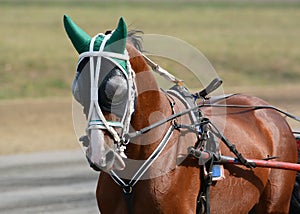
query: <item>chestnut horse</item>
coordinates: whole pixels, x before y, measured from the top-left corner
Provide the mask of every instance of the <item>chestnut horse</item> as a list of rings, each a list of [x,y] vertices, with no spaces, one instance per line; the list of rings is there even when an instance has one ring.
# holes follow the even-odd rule
[[[198,196],[201,186],[202,168],[196,159],[188,155],[188,147],[195,145],[199,139],[198,135],[186,129],[174,128],[174,124],[192,124],[191,114],[180,115],[133,138],[123,139],[130,133],[139,133],[133,131],[140,130],[186,109],[185,104],[179,98],[160,89],[145,59],[136,46],[132,44],[134,40],[128,36],[126,25],[121,17],[117,29],[105,35],[101,34],[91,38],[66,15],[63,20],[67,33],[80,56],[76,77],[73,87],[74,96],[83,106],[88,121],[87,132],[88,140],[86,156],[92,167],[101,170],[96,193],[100,213],[196,213]],[[288,213],[296,173],[291,171],[263,168],[249,168],[238,165],[224,165],[224,179],[213,183],[210,193],[210,213]],[[248,158],[262,159],[268,156],[276,156],[280,161],[297,162],[297,148],[295,139],[289,126],[284,118],[274,110],[266,109],[251,111],[235,108],[226,108],[226,116],[212,112],[212,107],[201,107],[202,114],[209,119],[213,116],[213,123],[218,127],[225,126],[223,134],[238,150],[242,155]],[[266,105],[264,101],[255,97],[240,95],[235,95],[226,99],[226,104],[233,105],[245,105],[249,106]],[[228,148],[220,141],[220,150],[223,155],[233,156]],[[155,158],[149,165],[138,164],[144,163]],[[137,176],[136,171],[140,172],[141,166],[145,169]],[[164,146],[158,151],[161,142],[165,142]],[[103,73],[104,77],[97,77]],[[126,144],[126,151],[122,150]],[[81,78],[86,72],[86,77]],[[114,104],[113,99],[117,100]]]

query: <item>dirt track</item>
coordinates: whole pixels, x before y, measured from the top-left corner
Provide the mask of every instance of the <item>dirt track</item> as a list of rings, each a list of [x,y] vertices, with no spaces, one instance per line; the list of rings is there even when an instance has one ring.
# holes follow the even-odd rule
[[[41,153],[22,155],[5,156],[0,157],[0,213],[11,214],[28,213],[32,214],[39,213],[53,214],[64,213],[76,214],[89,213],[99,213],[97,207],[95,196],[95,192],[98,173],[93,172],[87,165],[83,155],[80,150],[69,150],[71,151]]]
[[[73,127],[72,118],[72,97],[68,98],[51,98],[43,99],[23,100],[1,101],[0,104],[0,113],[1,123],[0,134],[1,138],[0,149],[0,155],[3,155],[19,153],[26,153],[40,151],[48,151],[70,149],[79,149]]]

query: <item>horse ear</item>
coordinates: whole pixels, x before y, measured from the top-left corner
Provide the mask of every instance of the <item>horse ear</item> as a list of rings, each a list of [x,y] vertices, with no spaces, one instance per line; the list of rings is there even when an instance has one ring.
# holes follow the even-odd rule
[[[116,52],[114,53],[119,53],[123,54],[125,50],[126,46],[127,32],[127,26],[122,16],[120,19],[117,27],[112,34],[109,40],[107,41],[105,49],[107,51]]]
[[[78,26],[74,23],[70,17],[66,15],[64,15],[64,25],[66,32],[72,43],[74,47],[77,51],[80,54],[89,50],[89,44],[91,40],[91,37]]]

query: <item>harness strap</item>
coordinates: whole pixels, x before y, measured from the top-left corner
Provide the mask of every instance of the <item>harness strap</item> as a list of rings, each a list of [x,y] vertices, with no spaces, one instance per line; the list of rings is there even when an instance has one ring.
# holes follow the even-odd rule
[[[246,105],[238,105],[216,104],[204,104],[201,106],[206,107],[212,107],[229,108],[238,108],[249,109],[244,111],[248,111],[264,109],[271,109],[281,113],[292,119],[296,120],[296,121],[300,122],[300,117],[299,117],[287,112],[273,106],[269,105],[260,105],[256,106]]]
[[[210,188],[212,184],[212,177],[213,179],[212,172],[214,160],[214,155],[210,154],[209,154],[209,158],[210,157],[200,169],[200,179],[201,185],[197,199],[197,203],[196,212],[198,214],[210,214]],[[205,170],[207,174],[205,176]]]
[[[146,172],[153,163],[159,156],[166,146],[170,139],[173,133],[173,132],[176,128],[175,123],[171,123],[171,125],[163,138],[160,143],[153,152],[143,164],[137,171],[128,183],[124,183],[126,182],[121,178],[112,170],[110,171],[110,175],[113,180],[121,187],[123,191],[123,195],[126,202],[129,214],[133,214],[133,202],[135,189],[134,187],[136,184]],[[176,113],[175,112],[175,101],[166,93],[167,98],[169,101],[172,110],[172,114]]]
[[[179,85],[183,85],[183,80],[178,79],[167,71],[161,67],[157,64],[153,62],[153,61],[143,54],[141,52],[141,54],[147,63],[151,68],[153,71],[157,73],[163,77],[167,80],[174,83]]]
[[[98,52],[92,51],[88,51],[90,52],[83,52],[83,53],[79,55],[79,58],[89,57],[93,56],[91,57],[104,57],[117,58],[123,60],[129,60],[129,56],[127,55],[117,53],[113,52],[102,51]]]
[[[131,187],[126,187],[124,188],[123,186],[123,196],[127,205],[128,212],[129,214],[133,214],[133,202],[135,194],[135,188]]]
[[[206,196],[205,210],[206,214],[210,214],[210,188],[212,184],[212,171],[214,160],[213,155],[212,158],[206,162],[205,166],[207,170],[208,174],[206,175],[205,182],[205,198]]]
[[[132,186],[127,184],[112,170],[110,173],[110,175],[115,182],[120,186],[121,186],[122,190],[123,196],[125,200],[129,214],[132,214],[133,212],[133,201],[135,192],[135,188]]]
[[[161,153],[169,141],[175,128],[176,127],[172,124],[169,128],[161,142],[153,152],[138,170],[129,182],[127,185],[113,170],[109,171],[111,172],[110,174],[112,177],[120,186],[131,187],[135,186],[135,185],[145,173],[149,168],[152,164],[158,157]]]
[[[175,128],[176,127],[172,124],[169,128],[161,142],[154,151],[144,163],[138,170],[128,183],[124,183],[126,182],[121,178],[112,170],[110,171],[110,175],[113,180],[120,186],[122,187],[124,197],[126,201],[128,208],[129,213],[131,214],[132,212],[132,207],[134,195],[134,187],[136,184],[146,172],[149,168],[162,152],[169,141]]]
[[[124,137],[128,140],[132,138],[134,138],[143,134],[151,130],[152,129],[164,124],[176,118],[189,113],[190,112],[199,108],[201,106],[197,106],[190,108],[178,113],[176,113],[168,117],[150,125],[137,131],[129,133],[124,135]]]
[[[241,153],[237,150],[235,145],[230,142],[221,132],[217,127],[215,127],[217,126],[210,121],[209,122],[213,127],[216,130],[210,129],[210,130],[215,136],[222,140],[222,141],[230,150],[237,158],[243,165],[249,168],[253,168],[257,167],[251,162],[247,161]]]

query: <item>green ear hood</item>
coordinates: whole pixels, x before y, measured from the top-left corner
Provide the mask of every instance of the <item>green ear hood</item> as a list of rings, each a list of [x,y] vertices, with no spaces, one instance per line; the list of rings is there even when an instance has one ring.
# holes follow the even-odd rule
[[[89,46],[92,38],[84,31],[78,26],[74,23],[70,17],[66,15],[64,15],[64,25],[66,32],[72,43],[74,47],[77,51],[80,54],[89,51]],[[104,50],[107,51],[123,54],[125,50],[126,46],[127,32],[127,26],[122,16],[120,19],[117,27],[113,32],[110,38],[106,43]],[[94,51],[98,51],[102,42],[104,37],[102,36],[98,36],[95,41],[94,44]]]

